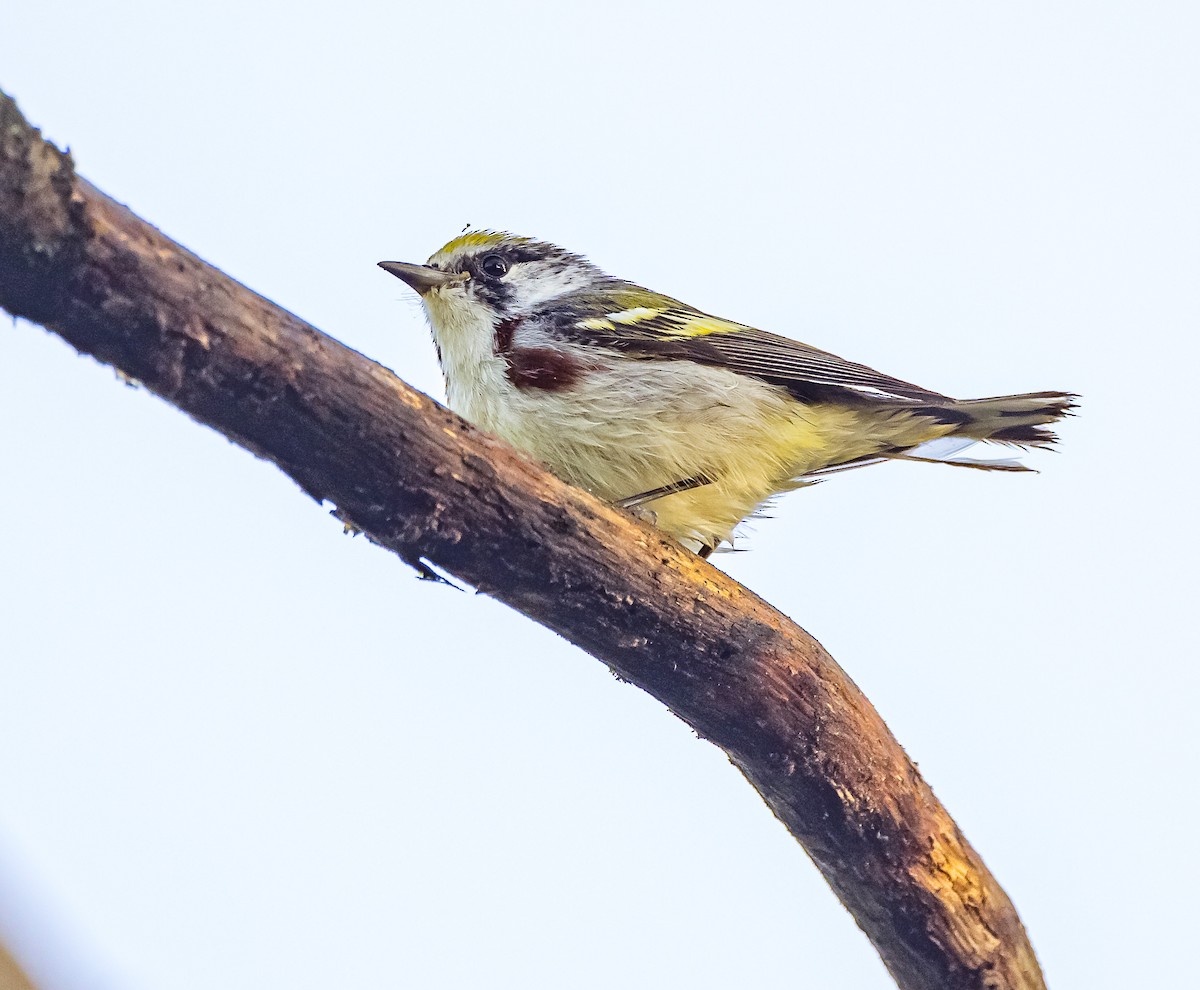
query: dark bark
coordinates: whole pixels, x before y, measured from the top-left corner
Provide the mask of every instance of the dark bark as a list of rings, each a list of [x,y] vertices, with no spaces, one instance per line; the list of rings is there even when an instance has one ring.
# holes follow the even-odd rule
[[[47,327],[248,449],[274,462],[315,499],[332,502],[341,518],[419,568],[425,560],[553,629],[661,701],[703,736],[724,749],[818,866],[904,988],[1037,988],[1045,985],[1015,909],[864,696],[814,639],[736,582],[648,527],[553,478],[506,444],[479,432],[390,373],[215,270],[76,176],[71,159],[43,142],[6,97],[0,99],[0,306]]]

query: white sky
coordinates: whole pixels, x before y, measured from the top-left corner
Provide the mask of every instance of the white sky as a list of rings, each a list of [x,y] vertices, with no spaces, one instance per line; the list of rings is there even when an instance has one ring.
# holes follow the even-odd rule
[[[1191,450],[1200,258],[1199,15],[1188,3],[500,4],[40,4],[12,2],[4,11],[0,83],[50,136],[74,149],[80,172],[213,263],[437,396],[441,383],[419,309],[376,260],[421,260],[467,223],[537,235],[586,253],[606,268],[725,316],[786,333],[952,395],[1071,388],[1085,397],[1058,454],[1032,457],[1040,476],[1003,476],[903,464],[853,473],[787,499],[740,553],[717,562],[813,632],[863,687],[1019,906],[1053,987],[1180,986],[1194,975],[1197,711],[1195,465]],[[47,990],[372,987],[890,987],[878,958],[801,851],[720,753],[596,662],[488,599],[419,583],[399,562],[342,529],[276,471],[32,326],[3,322],[0,348],[0,931]]]

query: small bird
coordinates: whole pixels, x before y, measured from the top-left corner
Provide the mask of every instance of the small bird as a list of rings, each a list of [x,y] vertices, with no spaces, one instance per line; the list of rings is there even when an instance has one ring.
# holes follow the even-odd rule
[[[1072,393],[1043,392],[959,401],[796,341],[710,315],[672,298],[606,274],[588,260],[554,245],[507,233],[479,230],[462,233],[434,254],[425,265],[381,261],[380,266],[420,294],[432,331],[451,409],[527,452],[564,480],[644,516],[703,557],[732,540],[736,526],[775,496],[812,483],[831,472],[891,460],[932,461],[990,470],[1029,470],[1013,460],[974,460],[955,455],[978,440],[1028,447],[1048,447],[1057,437],[1045,427],[1074,408]]]

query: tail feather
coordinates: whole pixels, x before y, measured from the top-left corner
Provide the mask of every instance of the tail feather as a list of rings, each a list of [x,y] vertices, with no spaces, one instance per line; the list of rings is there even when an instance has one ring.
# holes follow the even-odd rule
[[[1032,447],[1048,447],[1057,440],[1057,435],[1047,426],[1070,414],[1076,406],[1076,394],[1057,392],[1042,392],[971,400],[957,401],[952,408],[965,414],[968,418],[954,434],[974,439]]]
[[[935,463],[980,470],[995,471],[1026,472],[1036,473],[1035,469],[1029,468],[1016,458],[981,459],[977,458],[942,456],[922,456],[921,452],[925,444],[910,450],[889,455],[888,459],[910,461],[922,463]],[[973,444],[977,441],[969,441]]]
[[[813,471],[803,476],[802,480],[812,483],[834,474],[892,460],[900,460],[924,463],[934,463],[990,471],[1035,472],[1015,458],[985,459],[957,456],[960,452],[974,446],[978,441],[969,437],[947,436],[922,443],[914,447],[887,451],[876,455],[856,459]]]
[[[1016,458],[984,459],[956,456],[979,441],[986,441],[1025,447],[1047,448],[1058,439],[1047,425],[1073,413],[1078,396],[1070,393],[1042,392],[971,400],[962,400],[918,411],[954,428],[951,434],[909,447],[895,448],[856,458],[812,471],[795,480],[800,484],[814,483],[829,475],[891,460],[937,463],[989,471],[1033,472]]]

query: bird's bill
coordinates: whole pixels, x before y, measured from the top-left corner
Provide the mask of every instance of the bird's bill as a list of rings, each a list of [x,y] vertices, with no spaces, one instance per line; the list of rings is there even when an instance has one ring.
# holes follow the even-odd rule
[[[465,273],[450,273],[425,265],[386,261],[379,262],[379,267],[405,282],[419,294],[424,295],[431,290],[455,283],[466,281],[470,277]]]

